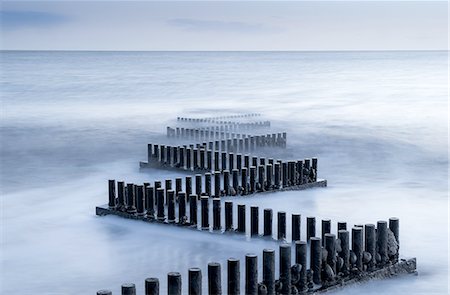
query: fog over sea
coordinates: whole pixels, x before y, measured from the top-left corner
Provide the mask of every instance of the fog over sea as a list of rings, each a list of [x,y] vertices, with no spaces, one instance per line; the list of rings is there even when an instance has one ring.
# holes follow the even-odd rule
[[[201,267],[206,285],[207,262],[216,261],[222,264],[222,283],[225,291],[226,261],[229,257],[241,258],[241,276],[246,252],[261,255],[263,248],[278,248],[278,243],[261,239],[249,239],[243,236],[217,235],[114,217],[96,217],[95,206],[107,203],[107,179],[115,179],[130,182],[154,181],[186,174],[159,170],[140,172],[138,162],[146,159],[147,142],[162,142],[166,126],[174,125],[177,115],[208,116],[253,112],[263,113],[275,129],[288,131],[288,147],[284,155],[295,159],[315,156],[319,158],[319,178],[328,179],[328,188],[276,193],[238,199],[243,203],[302,215],[302,237],[305,233],[304,217],[309,216],[332,220],[332,231],[336,231],[336,221],[345,221],[351,224],[375,223],[393,216],[400,217],[400,249],[402,257],[417,257],[419,274],[361,284],[340,290],[334,294],[448,294],[448,147],[447,52],[124,52],[2,52],[1,57],[1,233],[1,294],[93,294],[100,289],[112,289],[113,294],[120,294],[120,284],[127,282],[136,283],[139,294],[143,294],[144,278],[159,277],[165,295],[167,271],[180,271],[183,277],[183,294],[187,289],[187,271],[189,267]]]

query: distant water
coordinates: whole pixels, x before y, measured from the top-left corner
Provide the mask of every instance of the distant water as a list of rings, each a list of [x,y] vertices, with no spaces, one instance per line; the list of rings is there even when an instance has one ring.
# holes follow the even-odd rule
[[[448,294],[448,149],[447,52],[124,52],[1,52],[1,198],[2,206],[1,277],[0,294],[94,294],[99,289],[108,288],[119,294],[120,283],[134,282],[142,293],[145,277],[158,276],[164,287],[167,271],[180,271],[187,288],[187,268],[196,266],[203,270],[206,284],[206,264],[212,261],[222,262],[223,270],[228,257],[244,258],[245,253],[261,254],[263,248],[278,247],[274,242],[208,234],[110,217],[95,217],[95,206],[106,203],[107,179],[124,179],[128,181],[158,180],[177,175],[172,172],[156,171],[140,174],[137,162],[146,158],[146,143],[165,140],[160,135],[178,114],[211,115],[228,112],[262,112],[271,120],[274,128],[288,130],[288,148],[284,156],[294,158],[318,156],[320,176],[329,180],[329,188],[298,192],[279,193],[255,198],[241,198],[241,202],[309,216],[332,219],[334,232],[336,222],[342,220],[350,224],[371,223],[394,216],[401,218],[401,255],[418,258],[419,275],[367,283],[344,289],[336,294]]]

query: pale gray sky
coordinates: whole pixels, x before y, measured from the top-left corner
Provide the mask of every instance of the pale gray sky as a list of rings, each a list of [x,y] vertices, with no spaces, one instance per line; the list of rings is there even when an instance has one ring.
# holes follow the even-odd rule
[[[85,1],[79,2],[3,1],[1,5],[1,49],[43,50],[245,50],[447,50],[447,30],[448,10],[446,1],[435,2],[429,1],[414,2],[406,1],[322,1],[258,2],[254,1],[238,2],[231,1],[223,2],[195,2],[187,1],[177,2]]]

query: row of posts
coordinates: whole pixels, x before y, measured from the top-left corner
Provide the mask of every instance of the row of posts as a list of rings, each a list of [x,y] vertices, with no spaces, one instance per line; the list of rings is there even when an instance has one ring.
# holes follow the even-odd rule
[[[222,131],[224,130],[217,131],[206,129],[175,128],[167,127],[167,137],[179,139],[188,139],[198,141],[206,141],[203,146],[213,149],[213,148],[225,150],[235,151],[239,150],[244,151],[252,151],[257,148],[268,147],[278,147],[285,148],[287,143],[287,134],[286,132],[252,136],[252,135],[229,132],[228,130]]]
[[[335,285],[346,279],[359,276],[364,272],[372,271],[382,268],[390,263],[395,263],[398,259],[398,248],[395,255],[389,256],[388,246],[390,235],[398,242],[399,223],[397,218],[390,218],[388,229],[386,221],[378,221],[376,230],[374,225],[368,224],[364,226],[364,236],[362,227],[357,225],[352,228],[350,244],[350,232],[346,230],[346,224],[339,223],[338,237],[330,233],[322,232],[322,238],[316,237],[310,237],[308,241],[295,241],[294,256],[295,261],[292,265],[292,244],[280,244],[279,249],[279,276],[277,281],[275,275],[275,251],[271,249],[263,249],[262,260],[262,281],[259,281],[258,268],[258,257],[254,254],[246,254],[245,259],[245,290],[241,290],[241,283],[240,260],[235,258],[229,258],[227,262],[227,280],[226,289],[222,288],[222,279],[221,264],[217,262],[208,263],[207,276],[207,293],[212,295],[225,294],[243,294],[254,295],[265,294],[269,295],[282,294],[303,294]],[[188,282],[187,293],[182,286],[182,275],[178,272],[170,272],[167,276],[167,295],[179,295],[183,294],[196,295],[203,293],[202,272],[200,268],[189,268],[188,273]],[[145,282],[145,295],[157,295],[160,291],[159,278],[147,278]],[[134,284],[122,284],[122,295],[136,295],[136,288]],[[99,290],[96,295],[113,295],[110,290]]]
[[[220,120],[233,119],[237,119],[257,117],[262,116],[260,113],[248,113],[246,114],[235,115],[223,116],[212,117],[200,118],[178,117],[177,116],[177,121],[192,122],[200,122],[198,123],[207,122],[212,122]]]

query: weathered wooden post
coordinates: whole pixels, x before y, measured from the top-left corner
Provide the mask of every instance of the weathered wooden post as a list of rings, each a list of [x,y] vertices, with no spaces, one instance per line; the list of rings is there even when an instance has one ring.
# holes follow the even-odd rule
[[[146,213],[148,218],[153,219],[154,219],[155,207],[154,208],[155,203],[154,198],[154,188],[152,187],[146,187],[146,199],[147,197],[146,204]]]
[[[160,162],[161,164],[165,163],[166,150],[166,146],[164,145],[160,145],[160,158],[159,156]]]
[[[244,195],[246,195],[248,192],[248,181],[247,172],[247,168],[243,167],[241,173],[241,182],[242,190],[241,194]]]
[[[185,147],[180,147],[179,150],[179,165],[183,170],[185,167]]]
[[[178,197],[179,192],[182,191],[182,178],[176,178],[175,181],[175,196]]]
[[[149,278],[145,279],[145,295],[159,295],[159,279],[157,278]]]
[[[181,274],[178,272],[169,272],[167,276],[168,291],[168,295],[181,295],[182,293],[182,285]]]
[[[299,214],[292,214],[292,241],[299,241],[301,238],[301,215]]]
[[[287,164],[289,163],[283,162],[282,165],[282,183],[283,187],[287,187],[289,185],[288,182],[288,166]]]
[[[228,261],[228,266],[227,273],[228,277],[227,284],[227,289],[228,293],[226,294],[233,294],[239,295],[240,293],[240,261],[237,259],[233,258],[229,258]]]
[[[227,169],[227,154],[226,152],[222,152],[221,155],[221,171],[222,171]]]
[[[108,205],[111,209],[115,208],[116,204],[116,194],[115,189],[116,183],[115,185],[115,180],[109,180],[108,183],[109,200]]]
[[[179,224],[184,224],[186,221],[186,194],[183,192],[179,192],[178,195],[178,208],[179,206],[178,212],[179,216],[178,220]]]
[[[238,171],[241,171],[242,167],[242,154],[237,154],[236,157],[236,167]]]
[[[203,230],[209,230],[209,200],[208,196],[202,196],[201,199],[201,226]]]
[[[253,254],[247,254],[245,258],[246,258],[246,266],[245,264],[246,272],[245,293],[247,295],[258,295],[258,277],[257,256]]]
[[[336,269],[336,237],[335,235],[330,233],[326,233],[324,236],[325,239],[324,246],[327,252],[327,263],[331,268],[333,271],[333,279],[336,274],[337,274]]]
[[[248,169],[250,168],[250,156],[246,154],[245,156],[244,154],[244,167]]]
[[[322,220],[321,225],[321,232],[323,246],[325,243],[325,234],[330,233],[331,233],[331,220],[327,219],[326,220]]]
[[[252,158],[251,166],[255,166],[254,167],[258,166],[258,157],[254,156]]]
[[[288,177],[289,175],[288,184],[292,186],[296,184],[295,175],[295,161],[288,161]]]
[[[290,244],[283,244],[279,246],[280,254],[280,272],[281,292],[279,293],[289,295],[291,294],[291,248]]]
[[[228,156],[229,163],[228,170],[233,170],[234,168],[234,153],[229,153]]]
[[[172,146],[166,146],[166,164],[168,164],[170,166],[172,162],[172,156],[171,149],[172,151]]]
[[[222,294],[221,281],[221,269],[220,264],[215,262],[212,262],[208,264],[208,290],[209,294],[215,294],[220,295]]]
[[[308,290],[307,281],[307,244],[305,241],[296,241],[295,244],[295,263],[302,265],[301,270],[299,276],[299,280],[297,284],[297,288],[300,293],[304,293]]]
[[[201,148],[200,151],[200,169],[204,169],[206,168],[205,149]]]
[[[389,220],[389,229],[394,235],[398,245],[400,245],[399,234],[399,219],[395,217],[391,217]],[[397,252],[396,258],[398,258],[398,254]]]
[[[272,164],[267,164],[266,167],[266,184],[265,189],[267,190],[271,190],[272,188],[272,182],[273,168]]]
[[[120,211],[126,210],[125,209],[125,183],[122,181],[118,181],[117,184],[118,191],[117,193],[118,197],[116,209]]]
[[[214,196],[216,197],[220,197],[221,193],[220,189],[221,179],[220,181],[221,176],[220,171],[215,171],[214,174]],[[224,172],[225,174],[225,171]]]
[[[167,204],[168,198],[168,191],[171,190],[172,190],[172,180],[170,179],[166,179],[165,182],[165,201]]]
[[[225,203],[225,231],[229,231],[233,230],[233,207],[232,209],[233,203],[228,201],[226,202]]]
[[[136,213],[135,202],[134,184],[130,183],[128,183],[127,186],[127,210],[126,208],[127,213],[131,214],[135,214]]]
[[[342,265],[341,272],[345,274],[344,275],[348,274],[348,273],[350,269],[350,263],[349,258],[350,260],[350,255],[349,240],[350,242],[349,235],[349,231],[345,230],[339,230],[338,233],[338,237],[340,241],[341,245],[341,252],[339,252],[339,257],[342,258],[343,262],[343,267]]]
[[[316,237],[311,237],[310,240],[310,266],[311,264],[310,269],[312,270],[313,274],[313,282],[317,284],[321,284],[321,276],[322,254],[322,250],[321,239]]]
[[[190,224],[196,226],[197,224],[197,195],[191,195],[189,196],[190,210]]]
[[[194,170],[198,169],[199,167],[199,161],[198,157],[199,153],[199,149],[198,148],[194,148],[193,151],[193,166]]]
[[[220,157],[219,151],[216,150],[214,153],[214,169],[215,171],[219,171],[221,170],[219,164],[219,159],[220,161],[219,157]]]
[[[275,166],[274,173],[275,171],[274,180],[274,185],[276,189],[280,188],[280,163],[278,162],[276,162],[274,168]]]
[[[137,185],[136,188],[136,211],[138,216],[143,216],[145,215],[144,206],[144,196],[143,185]]]
[[[233,169],[232,172],[232,184],[234,192],[237,194],[238,192],[239,183],[238,176],[239,171],[237,169]]]
[[[188,281],[189,279],[188,286],[188,294],[191,295],[202,295],[202,276],[201,269],[199,268],[190,268],[188,271]]]
[[[168,190],[167,193],[168,211],[168,222],[170,223],[174,223],[175,221],[175,192],[172,190]]]
[[[263,252],[263,284],[266,286],[268,295],[275,295],[275,251],[272,249],[264,249]]]
[[[303,184],[303,162],[302,160],[298,160],[296,163],[296,182],[298,185]]]
[[[317,171],[318,167],[317,168],[318,159],[316,158],[312,158],[312,168],[314,172],[314,177],[313,181],[317,181],[317,173],[318,169]]]
[[[367,224],[366,223],[364,233],[365,231],[365,244],[365,251],[371,255],[371,259],[368,263],[368,269],[371,270],[375,267],[376,263],[376,234],[375,225],[373,224]]]
[[[230,172],[229,170],[225,170],[223,173],[224,190],[224,194],[227,196],[231,195],[230,194]],[[219,198],[220,194],[220,173],[219,175],[219,195],[217,195]]]
[[[186,148],[186,169],[188,170],[192,170],[192,148]]]
[[[195,177],[195,183],[196,181],[195,185],[196,189],[195,192],[199,199],[202,193],[202,175],[200,174],[196,174]]]
[[[157,219],[162,222],[165,220],[164,196],[164,189],[162,188],[158,188],[157,191]]]
[[[311,237],[315,237],[316,235],[316,222],[315,217],[307,217],[307,241],[310,241]]]
[[[221,230],[221,203],[220,198],[214,198],[213,201],[213,230]]]
[[[255,206],[251,206],[250,209],[251,226],[250,227],[251,231],[250,235],[253,236],[257,236],[259,233],[259,208]]]
[[[268,236],[271,237],[272,235],[272,226],[273,214],[272,209],[264,209],[264,236]]]
[[[185,181],[185,185],[186,189],[185,190],[187,199],[192,193],[192,177],[190,176],[186,176]]]
[[[352,251],[356,256],[356,262],[355,264],[358,269],[358,270],[362,271],[363,269],[362,259],[363,253],[363,229],[360,227],[353,227],[352,230]]]
[[[121,285],[121,291],[122,295],[136,295],[136,291],[135,284],[131,283],[126,283]]]
[[[387,262],[389,258],[388,257],[388,250],[387,246],[388,234],[387,222],[385,221],[378,221],[377,224],[377,243],[378,255],[379,253],[381,259],[379,263],[383,267]]]
[[[207,170],[210,171],[212,170],[212,152],[213,151],[209,150],[207,152]]]
[[[241,204],[238,204],[238,223],[237,232],[244,233],[245,233],[246,229],[245,230],[246,224],[245,211],[245,205]]]
[[[258,167],[258,180],[259,186],[260,191],[264,191],[265,189],[265,166],[263,165],[259,166]]]
[[[251,166],[250,169],[250,192],[253,193],[256,191],[256,168],[255,166]]]
[[[212,196],[211,189],[211,173],[207,172],[209,173],[205,173],[205,191],[206,195],[211,196]]]
[[[286,239],[286,212],[282,211],[281,211],[277,213],[278,222],[277,227],[278,225],[278,236],[277,234],[278,240],[282,240]]]

